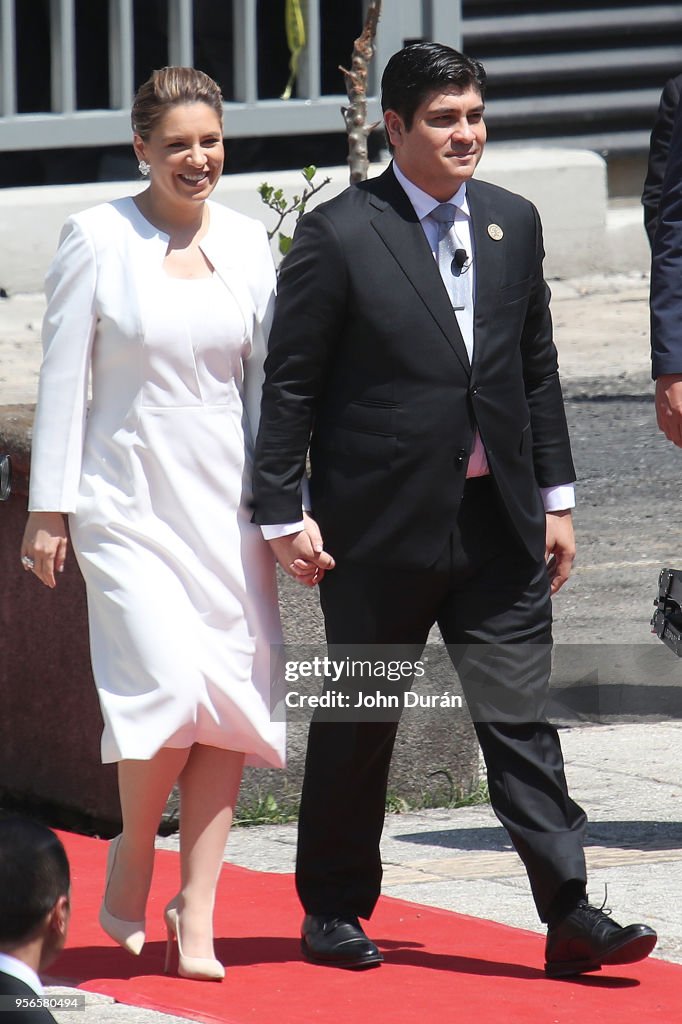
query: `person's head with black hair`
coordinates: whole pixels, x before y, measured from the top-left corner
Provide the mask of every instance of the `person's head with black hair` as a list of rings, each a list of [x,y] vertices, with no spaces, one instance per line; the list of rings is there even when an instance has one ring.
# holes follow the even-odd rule
[[[425,99],[433,93],[455,89],[462,92],[473,88],[484,101],[487,79],[485,69],[481,63],[448,46],[433,42],[423,42],[408,45],[393,55],[389,60],[383,72],[381,84],[382,95],[381,100],[383,113],[391,109],[401,116],[407,130],[411,130],[415,112]]]
[[[472,176],[482,154],[486,139],[485,124],[483,120],[486,74],[480,62],[446,46],[436,43],[416,43],[405,47],[390,58],[382,76],[382,104],[387,141],[398,166],[410,181],[442,202],[448,201],[465,181]]]
[[[27,963],[36,971],[49,965],[63,947],[68,927],[69,911],[70,873],[66,852],[58,837],[47,827],[23,818],[13,817],[0,820],[0,951]]]

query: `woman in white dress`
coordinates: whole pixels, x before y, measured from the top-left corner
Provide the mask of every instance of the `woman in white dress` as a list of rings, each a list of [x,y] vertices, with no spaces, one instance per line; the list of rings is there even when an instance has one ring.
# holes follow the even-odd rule
[[[93,668],[104,720],[102,761],[118,763],[123,832],[110,845],[100,922],[107,933],[133,954],[144,944],[145,909],[152,873],[155,835],[169,790],[179,780],[181,890],[165,911],[170,953],[177,938],[179,972],[185,977],[220,979],[225,974],[213,951],[213,897],[244,764],[284,765],[284,731],[270,716],[269,645],[280,640],[274,569],[267,545],[249,519],[250,460],[257,424],[266,340],[274,294],[275,276],[266,234],[261,224],[207,200],[223,170],[222,100],[218,86],[203,73],[187,68],[167,68],[154,72],[135,97],[132,114],[134,150],[150,186],[139,195],[92,208],[67,220],[47,281],[48,304],[43,331],[44,353],[34,434],[29,518],[22,546],[22,564],[51,588],[63,569],[67,543],[63,514],[68,514],[73,547],[86,582]],[[92,401],[87,412],[88,379],[92,381]]]

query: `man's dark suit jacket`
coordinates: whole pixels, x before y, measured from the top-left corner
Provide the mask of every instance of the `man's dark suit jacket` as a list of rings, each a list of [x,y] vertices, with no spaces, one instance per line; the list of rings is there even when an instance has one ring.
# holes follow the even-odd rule
[[[320,524],[326,548],[336,558],[404,568],[428,567],[445,548],[458,512],[476,424],[484,442],[490,467],[508,515],[524,545],[536,559],[544,554],[545,518],[539,487],[568,483],[574,476],[548,308],[549,292],[542,276],[543,247],[538,213],[527,200],[485,182],[471,181],[467,186],[475,243],[476,300],[473,368],[427,239],[411,204],[391,170],[348,190],[301,219],[292,248],[282,266],[268,359],[254,474],[255,522],[284,523],[300,520],[300,484],[310,432],[312,512]]]
[[[47,1009],[40,1008],[33,1009],[9,1010],[0,1013],[0,1021],[4,1024],[56,1024],[55,1019]],[[0,970],[0,996],[15,996],[25,998],[35,998],[35,993],[26,983]]]
[[[659,217],[652,255],[650,308],[651,314],[652,374],[654,378],[667,374],[682,374],[682,104],[677,108],[659,206]]]
[[[643,188],[642,198],[645,228],[652,248],[658,220],[658,209],[666,168],[674,121],[682,90],[682,74],[669,80],[663,89],[655,122],[651,133],[647,174]]]

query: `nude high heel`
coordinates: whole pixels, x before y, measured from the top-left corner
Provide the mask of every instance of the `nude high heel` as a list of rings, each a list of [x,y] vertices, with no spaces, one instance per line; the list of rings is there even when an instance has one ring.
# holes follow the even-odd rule
[[[172,959],[174,939],[177,943],[178,959],[178,976],[193,980],[206,980],[221,981],[225,976],[225,970],[223,966],[217,959],[211,958],[190,957],[183,954],[180,935],[180,918],[176,906],[172,902],[165,910],[164,915],[167,932],[167,943],[164,973],[169,973]]]
[[[106,909],[106,897],[111,876],[115,866],[117,851],[122,835],[118,835],[109,845],[107,860],[105,891],[99,913],[99,923],[105,933],[127,951],[134,955],[139,955],[145,943],[145,920],[134,922],[128,921],[115,917]]]

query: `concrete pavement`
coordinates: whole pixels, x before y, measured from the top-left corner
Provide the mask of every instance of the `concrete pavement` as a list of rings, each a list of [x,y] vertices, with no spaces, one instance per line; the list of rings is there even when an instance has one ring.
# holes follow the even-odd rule
[[[608,380],[610,388],[650,387],[647,296],[648,279],[642,268],[626,274],[582,277],[550,282],[553,296],[552,306],[562,379],[573,390],[594,387],[595,383]],[[35,399],[41,354],[40,341],[40,325],[45,303],[42,295],[18,293],[0,301],[0,401],[4,404],[32,403]]]

